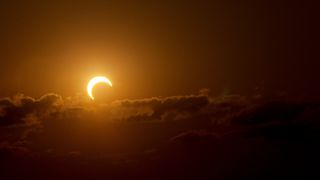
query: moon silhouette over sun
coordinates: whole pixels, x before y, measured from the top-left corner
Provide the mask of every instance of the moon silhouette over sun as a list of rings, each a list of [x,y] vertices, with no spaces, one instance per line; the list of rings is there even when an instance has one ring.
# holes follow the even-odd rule
[[[112,86],[112,82],[107,78],[103,76],[97,76],[93,78],[89,81],[89,82],[87,86],[87,92],[89,97],[93,100],[94,100],[94,95],[93,97],[92,91],[96,84],[101,83],[105,83],[109,85],[111,88]]]

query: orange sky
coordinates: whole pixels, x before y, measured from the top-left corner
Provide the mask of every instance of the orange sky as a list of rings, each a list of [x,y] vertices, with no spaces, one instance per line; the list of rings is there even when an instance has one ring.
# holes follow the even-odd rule
[[[0,82],[2,86],[0,92],[2,96],[13,95],[19,92],[38,97],[48,92],[53,92],[68,96],[85,92],[86,83],[93,75],[106,75],[114,82],[114,98],[134,98],[194,93],[203,88],[208,88],[216,95],[227,93],[251,94],[260,91],[276,93],[286,92],[309,93],[315,92],[320,88],[313,83],[319,71],[315,70],[319,61],[312,60],[316,54],[312,45],[314,39],[308,31],[315,31],[312,22],[312,11],[299,4],[271,4],[267,2],[253,3],[224,2],[180,3],[139,3],[83,2],[75,4],[71,1],[53,1],[55,2],[12,3],[8,2],[1,5],[1,38],[0,61],[1,71]]]

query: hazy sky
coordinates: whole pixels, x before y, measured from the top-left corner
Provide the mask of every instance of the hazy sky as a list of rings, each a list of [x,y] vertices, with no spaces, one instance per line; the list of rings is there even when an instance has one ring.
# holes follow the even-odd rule
[[[319,59],[317,43],[319,38],[315,36],[317,19],[315,15],[316,9],[306,3],[282,2],[271,3],[267,1],[258,3],[254,1],[238,2],[212,1],[202,2],[164,3],[160,1],[158,3],[114,2],[85,1],[74,3],[74,1],[48,2],[38,1],[14,3],[9,1],[1,3],[0,16],[0,40],[1,96],[13,95],[19,92],[38,97],[51,91],[66,96],[85,92],[86,83],[94,75],[106,75],[113,81],[114,87],[112,91],[114,98],[135,98],[193,93],[203,88],[209,88],[214,95],[226,93],[249,94],[259,91],[263,93],[293,93],[304,94],[320,91],[317,80],[319,75]]]

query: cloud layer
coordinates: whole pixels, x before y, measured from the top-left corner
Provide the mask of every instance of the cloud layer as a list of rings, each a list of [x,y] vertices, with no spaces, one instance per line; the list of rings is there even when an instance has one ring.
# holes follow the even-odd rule
[[[282,97],[266,98],[259,96],[253,97],[235,96],[210,97],[204,92],[195,95],[129,100],[120,100],[105,104],[99,104],[77,98],[64,98],[55,94],[48,94],[36,99],[22,95],[18,95],[12,98],[4,98],[0,100],[0,156],[2,160],[1,167],[6,171],[2,175],[6,178],[16,178],[20,176],[34,177],[34,173],[28,173],[27,163],[33,162],[30,166],[34,168],[43,168],[43,172],[37,172],[40,179],[51,173],[55,174],[55,178],[75,178],[92,179],[101,177],[126,178],[130,176],[147,179],[156,177],[160,179],[173,178],[210,178],[227,179],[237,177],[257,178],[264,177],[265,173],[286,177],[316,175],[311,164],[319,159],[319,134],[320,103],[315,101],[290,99]],[[20,175],[13,173],[14,169],[21,171]]]

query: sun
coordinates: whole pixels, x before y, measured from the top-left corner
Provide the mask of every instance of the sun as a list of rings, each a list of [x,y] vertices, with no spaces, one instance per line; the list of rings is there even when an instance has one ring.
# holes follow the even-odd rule
[[[89,97],[93,100],[94,100],[94,95],[93,97],[92,91],[96,84],[101,83],[105,83],[109,85],[111,88],[112,86],[112,82],[107,78],[103,76],[97,76],[93,78],[89,81],[89,82],[87,86],[87,92]]]

